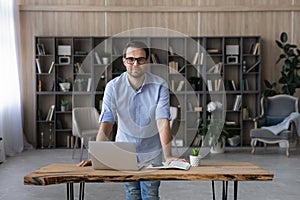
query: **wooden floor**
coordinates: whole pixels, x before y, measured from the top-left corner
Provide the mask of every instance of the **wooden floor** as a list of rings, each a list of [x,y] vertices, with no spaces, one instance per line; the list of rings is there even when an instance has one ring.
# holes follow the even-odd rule
[[[300,185],[300,153],[292,149],[291,156],[287,158],[283,149],[277,148],[272,148],[266,151],[258,147],[256,155],[250,155],[250,148],[242,149],[234,149],[227,149],[224,154],[212,154],[205,158],[206,161],[235,161],[250,162],[255,164],[274,173],[274,180],[270,181],[256,182],[258,181],[240,182],[238,195],[239,199],[244,200],[262,199],[267,200],[292,200],[299,199],[300,193],[299,187]],[[72,151],[67,149],[52,149],[48,150],[29,150],[15,156],[7,158],[7,161],[0,165],[0,200],[20,199],[25,200],[47,200],[66,199],[66,188],[65,184],[45,186],[38,186],[24,185],[23,180],[24,176],[41,167],[54,163],[76,163],[77,161],[71,159]],[[208,181],[195,182],[197,181],[162,181],[160,189],[160,195],[162,200],[170,200],[193,199],[193,198],[205,200],[212,199],[211,192],[211,183]],[[119,200],[125,199],[123,183],[88,183],[86,186],[85,200],[90,199]],[[216,182],[216,189],[221,189],[221,183]],[[229,184],[229,190],[233,190],[233,185]],[[75,192],[77,195],[78,187],[76,184]],[[228,198],[232,200],[231,191]],[[220,192],[216,198],[220,199]]]

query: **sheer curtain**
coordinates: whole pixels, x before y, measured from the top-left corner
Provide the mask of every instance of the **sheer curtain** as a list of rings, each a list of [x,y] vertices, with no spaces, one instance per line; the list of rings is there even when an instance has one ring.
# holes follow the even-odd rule
[[[20,56],[19,51],[20,47],[19,38],[19,13],[16,0],[0,0],[0,71],[1,75],[0,82],[0,135],[3,139],[4,151],[7,156],[11,156],[23,150],[23,136],[22,119],[20,93],[20,81],[19,77],[20,61]]]

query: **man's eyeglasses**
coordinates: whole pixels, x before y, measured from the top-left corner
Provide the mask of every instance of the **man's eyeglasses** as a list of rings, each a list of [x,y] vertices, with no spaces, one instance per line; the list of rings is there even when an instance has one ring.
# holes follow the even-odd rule
[[[135,57],[128,57],[126,58],[125,59],[127,64],[133,65],[135,62],[136,60],[138,64],[145,64],[147,60],[145,57],[133,58]]]

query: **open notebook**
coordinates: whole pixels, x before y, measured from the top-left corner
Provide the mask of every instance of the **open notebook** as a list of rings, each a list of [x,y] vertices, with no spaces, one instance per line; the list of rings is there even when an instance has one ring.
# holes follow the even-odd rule
[[[189,163],[185,162],[178,161],[174,160],[176,161],[167,162],[163,162],[162,165],[156,165],[150,164],[148,167],[147,165],[147,169],[176,169],[187,170],[192,166]]]

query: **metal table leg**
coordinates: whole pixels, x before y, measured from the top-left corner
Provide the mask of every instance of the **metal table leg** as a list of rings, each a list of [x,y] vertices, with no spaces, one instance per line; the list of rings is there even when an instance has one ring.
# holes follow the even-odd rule
[[[214,181],[212,181],[212,190],[213,200],[215,200],[215,192]]]
[[[79,200],[84,200],[84,192],[85,188],[84,190],[85,186],[85,183],[83,182],[80,183],[79,194]]]
[[[72,182],[68,182],[70,183],[67,183],[67,200],[74,200],[74,184]]]
[[[223,187],[222,194],[222,200],[227,200],[228,188],[228,181],[222,181],[222,189]]]
[[[234,181],[234,200],[237,200],[237,196],[238,186],[238,181]]]
[[[228,181],[222,181],[222,200],[227,200],[228,194]],[[234,181],[234,200],[237,200],[238,186],[238,181]],[[212,192],[213,200],[216,200],[215,193],[215,184],[213,180],[212,183]]]

